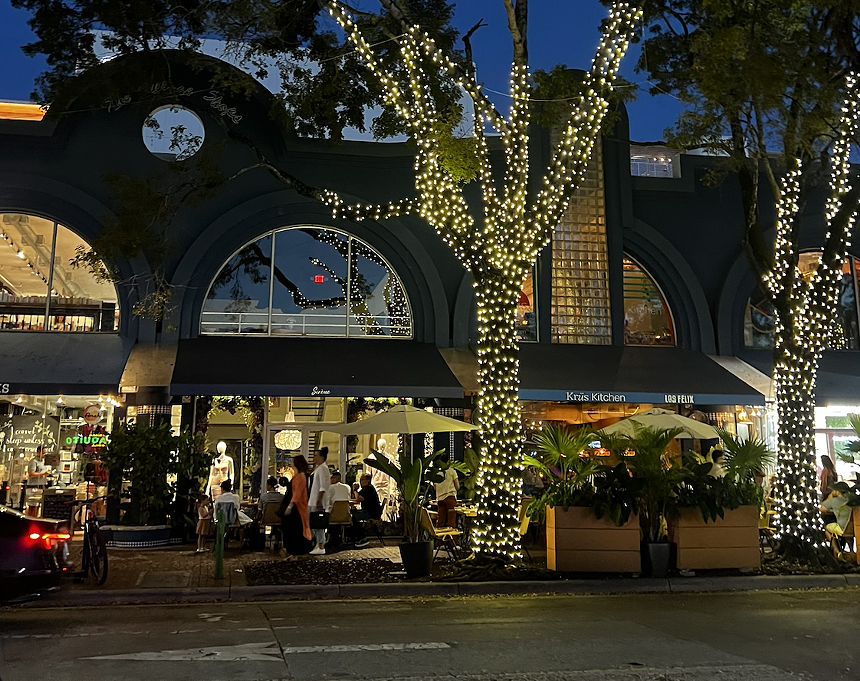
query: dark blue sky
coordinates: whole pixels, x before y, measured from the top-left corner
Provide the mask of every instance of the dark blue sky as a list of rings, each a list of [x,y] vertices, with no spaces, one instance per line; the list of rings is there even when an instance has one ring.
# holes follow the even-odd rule
[[[599,39],[598,25],[607,12],[598,0],[533,0],[530,4],[529,42],[530,58],[533,69],[548,69],[559,63],[578,68],[587,68]],[[457,3],[456,23],[463,33],[482,17],[489,26],[478,31],[473,41],[480,78],[488,91],[509,92],[508,78],[511,55],[511,47],[502,0],[461,0]],[[44,61],[25,57],[19,47],[32,39],[32,34],[26,24],[27,13],[12,9],[8,0],[0,1],[0,100],[28,101],[34,79],[44,68]],[[668,96],[652,97],[642,90],[637,100],[628,105],[631,122],[631,139],[638,141],[654,141],[662,139],[664,129],[673,123],[680,109],[679,102]],[[623,62],[622,74],[629,80],[647,87],[643,75],[635,74],[633,67],[638,57],[638,46],[633,46]],[[506,107],[506,96],[490,93],[499,107]],[[370,0],[361,0],[363,5],[376,4]]]

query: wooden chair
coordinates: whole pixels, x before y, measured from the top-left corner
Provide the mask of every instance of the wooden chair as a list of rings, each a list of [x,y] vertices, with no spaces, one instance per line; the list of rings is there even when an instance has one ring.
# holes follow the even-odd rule
[[[433,522],[428,510],[425,508],[421,509],[423,527],[429,533],[432,540],[438,544],[434,556],[434,560],[443,546],[449,555],[459,560],[460,556],[456,540],[462,535],[461,531],[455,528],[437,528]]]
[[[266,502],[263,507],[259,523],[264,533],[268,527],[272,529],[266,540],[271,537],[275,543],[275,547],[279,548],[283,541],[281,530],[281,518],[278,514],[281,504],[280,500],[271,502]]]
[[[759,541],[761,553],[764,553],[766,547],[770,548],[771,552],[775,550],[776,546],[775,535],[775,529],[771,525],[773,518],[777,513],[771,509],[771,504],[766,502],[764,511],[761,514],[759,520]]]
[[[344,526],[352,527],[352,518],[350,510],[350,504],[348,500],[339,500],[334,502],[329,515],[329,527],[337,526],[341,535],[340,539],[342,543],[344,539]]]

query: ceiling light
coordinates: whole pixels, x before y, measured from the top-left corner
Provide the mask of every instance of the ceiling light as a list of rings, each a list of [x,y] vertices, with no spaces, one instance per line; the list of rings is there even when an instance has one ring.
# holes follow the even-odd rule
[[[19,250],[18,252],[17,250],[17,255],[19,258],[24,259],[25,257],[24,252]]]

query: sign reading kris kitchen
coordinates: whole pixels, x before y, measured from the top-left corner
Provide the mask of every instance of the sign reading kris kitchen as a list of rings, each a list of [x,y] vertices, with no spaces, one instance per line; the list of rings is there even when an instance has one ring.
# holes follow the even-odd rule
[[[638,402],[643,401],[642,395],[629,396],[625,393],[598,391],[566,391],[566,400],[569,402],[588,403],[617,403]],[[696,404],[695,394],[655,394],[651,396],[649,401],[661,401],[666,404]]]

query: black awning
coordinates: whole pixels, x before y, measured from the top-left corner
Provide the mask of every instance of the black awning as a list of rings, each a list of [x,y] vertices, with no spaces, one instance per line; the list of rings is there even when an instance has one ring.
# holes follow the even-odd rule
[[[678,348],[603,346],[522,343],[520,347],[520,399],[577,402],[728,405],[764,405],[764,396],[702,353]]]
[[[56,394],[73,395],[116,393],[130,350],[129,344],[116,335],[92,333],[69,334],[46,332],[0,332],[0,397],[4,394]]]
[[[817,406],[838,405],[860,405],[860,353],[853,351],[824,351],[816,378],[815,401]],[[767,375],[773,375],[773,351],[761,351],[746,352],[745,360]]]
[[[211,336],[180,341],[170,391],[174,395],[241,395],[286,396],[318,395],[346,397],[351,396],[393,396],[459,398],[463,396],[463,390],[434,345],[403,340],[320,338],[284,338],[237,336]]]

